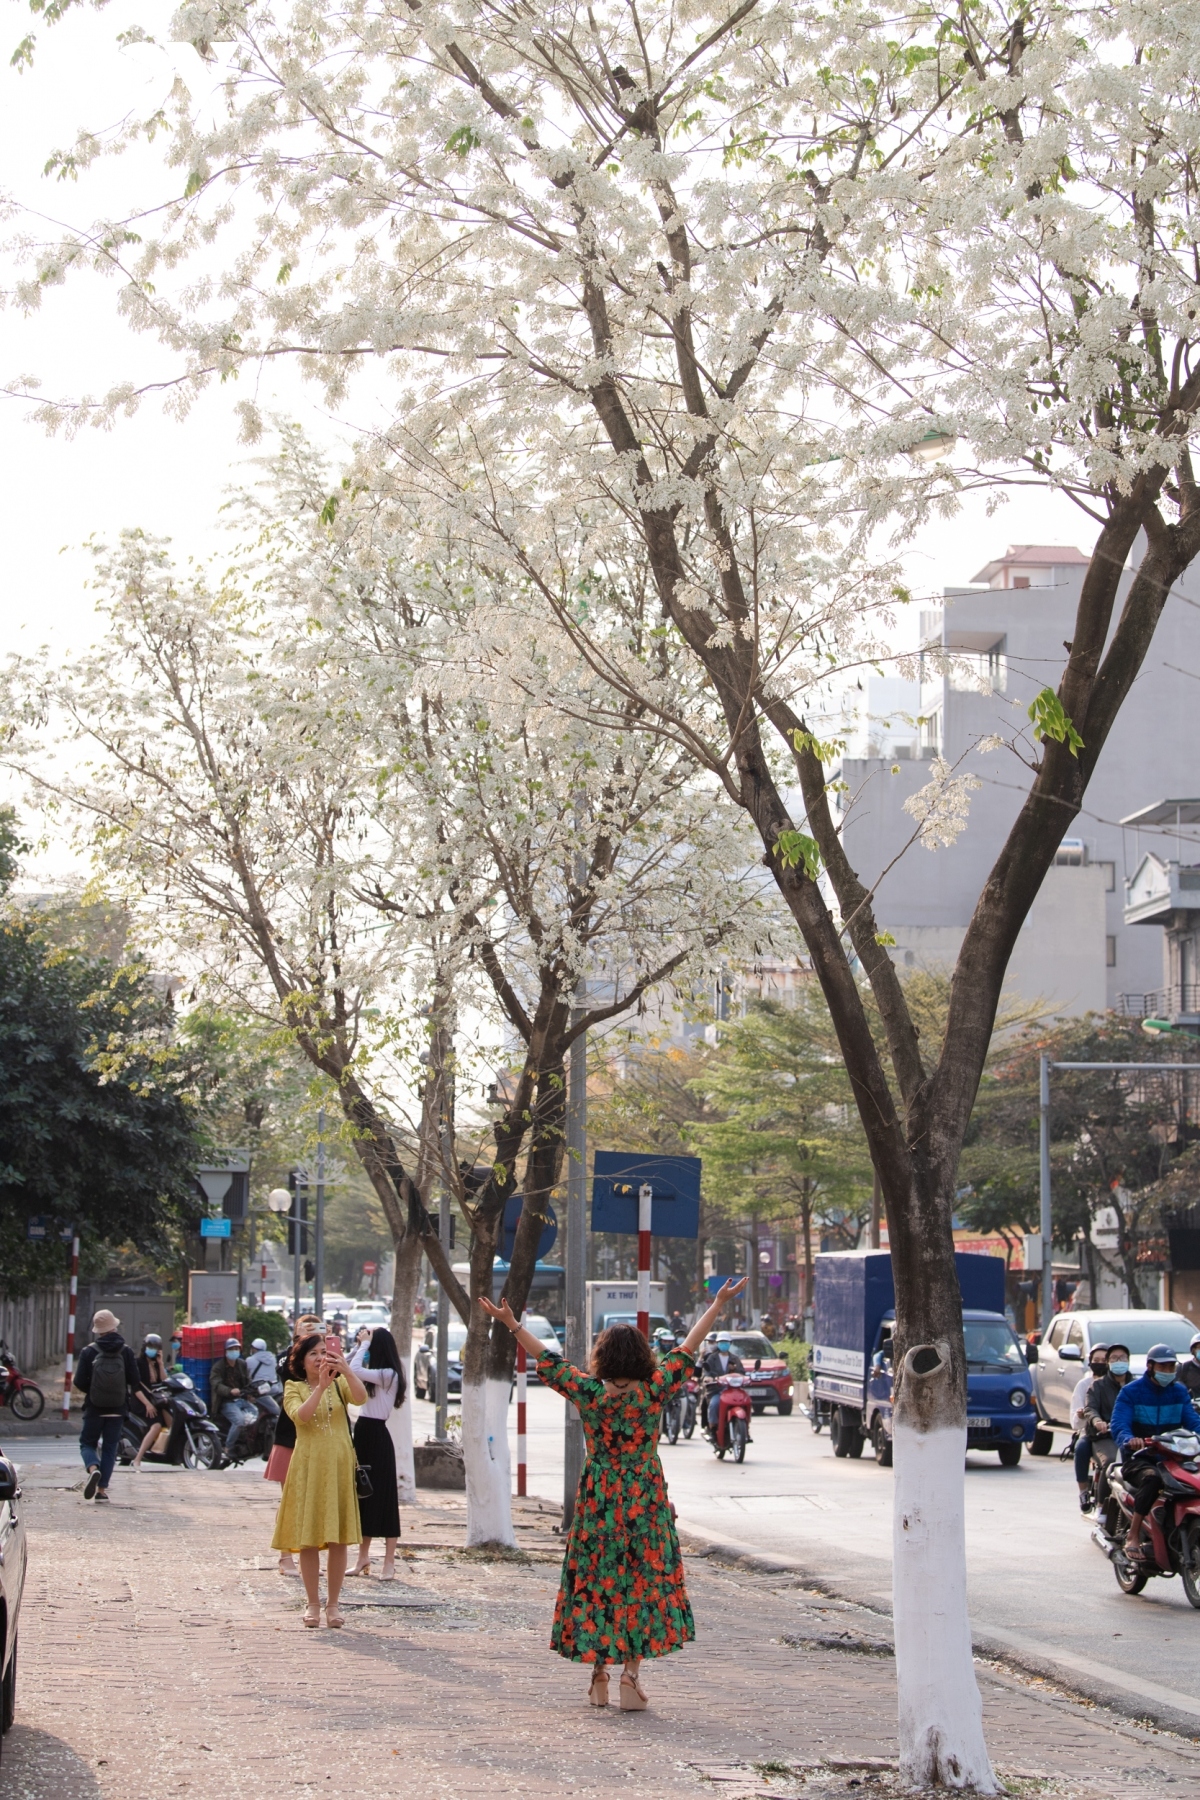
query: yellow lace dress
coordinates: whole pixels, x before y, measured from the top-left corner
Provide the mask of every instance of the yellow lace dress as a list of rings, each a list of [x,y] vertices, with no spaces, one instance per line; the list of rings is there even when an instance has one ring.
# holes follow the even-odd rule
[[[330,1544],[359,1544],[361,1537],[359,1510],[354,1478],[355,1456],[346,1410],[350,1392],[341,1376],[326,1391],[313,1418],[305,1423],[297,1415],[313,1391],[307,1381],[287,1381],[283,1397],[283,1408],[296,1425],[296,1443],[283,1487],[272,1544],[275,1550],[293,1552],[306,1548],[324,1548]]]

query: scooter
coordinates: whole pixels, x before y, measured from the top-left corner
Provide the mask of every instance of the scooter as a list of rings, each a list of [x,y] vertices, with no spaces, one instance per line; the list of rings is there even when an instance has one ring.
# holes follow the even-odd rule
[[[718,1458],[723,1460],[727,1453],[731,1453],[735,1462],[742,1464],[750,1437],[751,1402],[743,1390],[744,1376],[734,1374],[718,1377],[715,1382],[719,1390],[718,1401],[718,1413],[715,1428],[708,1425],[705,1406],[705,1432]]]
[[[1125,1546],[1137,1483],[1114,1461],[1106,1471],[1106,1497],[1092,1538],[1111,1560],[1118,1585],[1126,1594],[1138,1595],[1152,1576],[1181,1576],[1185,1594],[1191,1606],[1200,1610],[1200,1436],[1182,1429],[1147,1441],[1147,1447],[1161,1452],[1162,1492],[1143,1523],[1143,1544],[1148,1546],[1154,1561],[1129,1558]]]
[[[272,1384],[266,1380],[251,1384],[246,1396],[248,1403],[256,1407],[256,1419],[250,1424],[241,1428],[231,1450],[225,1452],[225,1466],[237,1466],[258,1457],[267,1462],[273,1445],[278,1414],[261,1404],[265,1398],[272,1398]]]
[[[171,1421],[165,1438],[158,1439],[163,1448],[148,1452],[144,1460],[196,1469],[215,1469],[224,1465],[222,1432],[208,1414],[204,1401],[195,1391],[191,1378],[183,1374],[171,1374],[164,1382],[151,1387],[150,1392],[158,1408],[169,1413]],[[138,1401],[131,1398],[123,1420],[118,1453],[119,1461],[124,1465],[131,1463],[143,1439],[157,1418],[149,1418]]]
[[[21,1373],[8,1351],[4,1341],[0,1339],[0,1406],[8,1405],[16,1419],[26,1422],[34,1420],[43,1412],[46,1397],[38,1384]]]

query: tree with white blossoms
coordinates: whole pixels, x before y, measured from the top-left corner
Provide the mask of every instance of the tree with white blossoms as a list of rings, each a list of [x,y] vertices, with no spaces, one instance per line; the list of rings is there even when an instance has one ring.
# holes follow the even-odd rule
[[[474,1302],[491,1297],[506,1202],[524,1193],[504,1292],[518,1311],[525,1305],[551,1194],[563,1171],[566,1052],[577,1036],[634,1012],[665,983],[705,978],[724,955],[770,942],[772,888],[752,869],[751,838],[691,760],[661,736],[615,729],[607,701],[597,721],[579,654],[475,567],[411,561],[408,509],[334,484],[294,439],[252,513],[263,527],[253,550],[214,579],[174,569],[165,548],[131,532],[98,569],[109,629],[96,651],[64,669],[23,672],[27,711],[88,750],[88,763],[52,768],[27,748],[8,751],[45,795],[86,823],[104,868],[221,987],[275,1007],[339,1098],[353,1144],[385,1207],[404,1274],[393,1305],[398,1332],[406,1337],[422,1247],[468,1327],[462,1400],[470,1543],[512,1543],[507,1421],[514,1344]],[[507,1069],[484,1169],[475,1170],[479,1111],[455,1133],[454,1088],[481,1058],[454,1054],[454,1023],[468,1013],[498,1020],[518,1052]],[[424,1206],[432,1177],[449,1182],[470,1225],[469,1294],[448,1267]],[[395,1119],[425,1041],[418,1186],[406,1171]]]
[[[715,773],[752,822],[825,991],[884,1192],[897,1288],[895,1609],[902,1768],[911,1779],[995,1792],[971,1663],[961,1503],[966,1377],[950,1221],[957,1163],[1011,949],[1145,655],[1170,587],[1200,550],[1200,510],[1189,449],[1197,409],[1197,8],[1187,0],[917,4],[902,17],[794,0],[667,0],[646,14],[631,0],[498,7],[473,0],[356,0],[346,7],[251,3],[186,6],[173,26],[203,61],[130,136],[154,134],[179,182],[171,205],[40,249],[28,301],[81,265],[116,274],[124,316],[178,352],[180,391],[292,354],[340,401],[358,368],[382,360],[395,376],[398,422],[385,447],[408,490],[421,483],[428,531],[447,530],[519,574],[613,692]],[[1046,485],[1074,499],[1096,535],[1062,672],[1013,741],[1028,791],[984,886],[959,956],[942,1043],[921,1043],[874,918],[871,888],[848,863],[828,801],[830,747],[806,723],[818,678],[881,653],[891,580],[875,554],[884,530],[912,531],[972,486]],[[628,561],[633,540],[653,578],[654,622],[604,572]],[[656,659],[683,646],[709,685],[676,693]],[[47,406],[49,420],[100,416],[137,398],[134,384],[104,400]],[[875,1052],[853,961],[870,981],[887,1036],[887,1060]],[[934,781],[924,820],[944,838],[963,813]],[[86,134],[57,164],[76,174],[107,145]],[[600,582],[606,606],[581,606],[581,587]],[[957,443],[952,467],[923,462]]]

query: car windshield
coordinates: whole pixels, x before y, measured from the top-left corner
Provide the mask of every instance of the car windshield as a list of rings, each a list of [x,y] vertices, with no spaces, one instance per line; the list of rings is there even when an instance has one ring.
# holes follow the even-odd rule
[[[719,1337],[721,1347],[726,1347],[744,1361],[767,1357],[772,1359],[775,1354],[773,1347],[765,1335],[757,1332]]]
[[[447,1328],[449,1356],[455,1357],[460,1354],[465,1345],[467,1334],[466,1326],[459,1321],[450,1321]],[[436,1355],[437,1335],[436,1326],[432,1331],[431,1353]]]
[[[536,1314],[528,1314],[525,1321],[525,1327],[534,1336],[546,1343],[552,1342],[557,1345],[558,1339],[553,1327],[545,1316]]]
[[[1018,1341],[1011,1327],[1003,1321],[977,1321],[965,1320],[964,1325],[965,1354],[968,1365],[1001,1368],[1024,1368],[1025,1362]]]
[[[1187,1355],[1191,1338],[1195,1335],[1196,1327],[1184,1318],[1155,1316],[1140,1320],[1132,1320],[1128,1317],[1107,1317],[1092,1314],[1088,1321],[1091,1341],[1103,1343],[1118,1342],[1126,1346],[1133,1355],[1143,1356],[1157,1344],[1166,1343],[1180,1355]]]

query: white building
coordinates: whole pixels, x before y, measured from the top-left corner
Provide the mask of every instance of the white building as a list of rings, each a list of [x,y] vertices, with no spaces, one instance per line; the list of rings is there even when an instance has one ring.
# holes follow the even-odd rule
[[[876,918],[896,939],[895,957],[903,966],[952,966],[984,882],[1029,788],[1030,770],[1009,749],[981,753],[979,742],[994,734],[1035,755],[1027,707],[1041,689],[1059,685],[1087,558],[1072,547],[1017,545],[983,567],[969,587],[946,589],[943,605],[921,614],[922,677],[903,695],[895,682],[865,696],[863,710],[878,739],[865,754],[843,758],[842,831],[851,863],[866,882],[877,885]],[[1067,1016],[1114,1007],[1143,1010],[1143,997],[1162,988],[1162,936],[1125,920],[1124,887],[1147,851],[1180,858],[1173,824],[1121,825],[1152,796],[1200,792],[1200,736],[1194,726],[1200,671],[1200,586],[1193,575],[1171,593],[1143,667],[1099,759],[1081,813],[1065,830],[1062,846],[1022,931],[1010,963],[1010,988]],[[979,781],[966,828],[953,846],[932,852],[909,842],[916,827],[903,802],[926,785],[935,753]],[[1200,861],[1200,829],[1186,826],[1182,861]],[[920,723],[906,730],[904,713]]]

